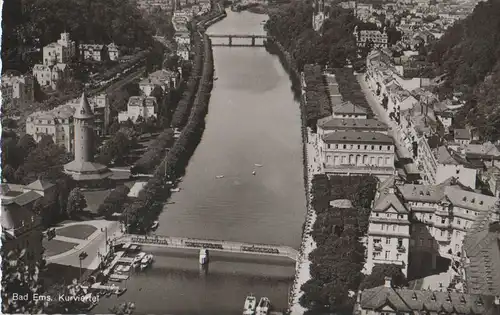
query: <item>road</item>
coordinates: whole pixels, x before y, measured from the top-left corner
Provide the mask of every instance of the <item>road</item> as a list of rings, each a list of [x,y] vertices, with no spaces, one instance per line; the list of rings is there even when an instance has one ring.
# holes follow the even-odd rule
[[[387,124],[390,128],[389,135],[391,135],[395,141],[396,146],[397,150],[397,154],[399,158],[408,158],[412,159],[412,155],[405,146],[401,143],[400,138],[397,134],[398,130],[398,125],[394,121],[389,118],[388,114],[379,101],[375,97],[374,93],[369,88],[367,84],[364,79],[364,75],[362,74],[357,76],[358,81],[365,96],[377,119]]]

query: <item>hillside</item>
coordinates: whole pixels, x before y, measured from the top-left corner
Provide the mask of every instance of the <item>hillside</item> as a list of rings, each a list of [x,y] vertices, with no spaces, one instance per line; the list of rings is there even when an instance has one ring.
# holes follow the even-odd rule
[[[446,73],[446,81],[439,89],[440,95],[448,95],[454,91],[460,91],[464,93],[468,102],[456,120],[463,124],[470,124],[478,128],[480,133],[485,139],[496,140],[500,139],[500,99],[499,95],[500,83],[500,0],[490,0],[478,4],[474,11],[469,17],[450,28],[440,40],[432,48],[429,58],[431,62],[435,63],[438,75]]]
[[[146,47],[151,45],[153,32],[151,25],[141,14],[134,2],[127,0],[24,0],[5,0],[3,6],[2,35],[2,53],[3,69],[14,69],[25,72],[34,61],[32,56],[41,55],[36,50],[58,39],[61,32],[68,31],[77,43],[98,43],[107,44],[113,41],[119,46],[130,47]]]

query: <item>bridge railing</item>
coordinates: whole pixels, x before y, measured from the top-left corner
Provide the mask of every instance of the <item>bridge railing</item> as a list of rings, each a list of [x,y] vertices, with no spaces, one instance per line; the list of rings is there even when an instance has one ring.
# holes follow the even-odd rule
[[[286,246],[276,246],[264,244],[249,244],[237,242],[220,241],[212,240],[204,240],[185,238],[177,238],[161,236],[138,236],[124,235],[121,239],[121,241],[137,244],[165,246],[173,248],[202,248],[220,251],[225,251],[245,253],[250,253],[282,256],[287,257],[293,260],[297,260],[298,256],[298,252],[293,248]]]

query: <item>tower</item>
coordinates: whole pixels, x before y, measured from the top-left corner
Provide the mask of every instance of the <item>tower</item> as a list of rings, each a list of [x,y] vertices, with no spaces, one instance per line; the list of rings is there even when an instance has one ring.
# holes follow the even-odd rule
[[[106,178],[112,175],[112,174],[106,166],[94,162],[94,148],[95,142],[94,115],[85,93],[83,93],[78,106],[73,117],[74,133],[74,160],[64,166],[64,171],[74,179],[80,182],[92,182]]]
[[[79,106],[76,110],[74,116],[74,145],[75,161],[84,162],[93,162],[94,129],[94,115],[85,93],[83,93],[80,102]]]

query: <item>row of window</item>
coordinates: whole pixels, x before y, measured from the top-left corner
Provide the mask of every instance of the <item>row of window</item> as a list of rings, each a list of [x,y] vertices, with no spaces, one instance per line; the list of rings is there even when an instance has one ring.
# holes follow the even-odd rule
[[[326,159],[327,164],[332,164],[332,159],[334,166],[342,165],[365,166],[377,166],[381,167],[386,166],[393,166],[392,159],[389,157],[385,157],[385,159],[382,157],[377,157],[365,155],[361,156],[361,155],[354,156],[354,155],[345,156],[347,155],[340,156],[336,155],[332,156],[327,154]]]
[[[390,145],[385,146],[381,145],[370,145],[372,146],[367,145],[363,145],[343,144],[344,145],[338,144],[327,144],[327,148],[330,149],[344,149],[351,150],[355,149],[360,150],[383,151],[385,150],[388,151],[392,151],[394,146]]]

